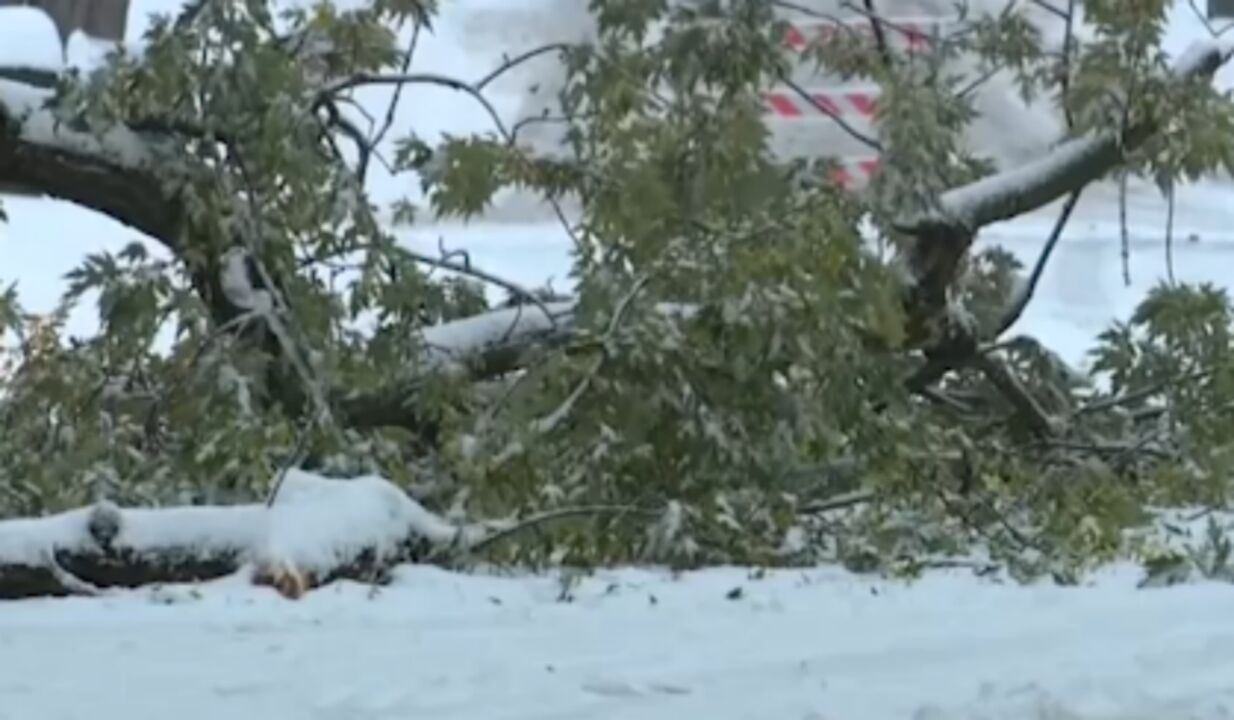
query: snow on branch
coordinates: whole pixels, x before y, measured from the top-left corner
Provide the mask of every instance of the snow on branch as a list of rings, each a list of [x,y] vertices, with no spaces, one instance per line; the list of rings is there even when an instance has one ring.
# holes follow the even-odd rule
[[[432,547],[446,545],[469,546],[489,534],[470,526],[455,526],[434,515],[389,482],[374,475],[339,481],[292,469],[288,473],[272,505],[212,506],[154,509],[126,509],[107,503],[41,518],[0,521],[0,599],[105,592],[110,588],[214,579],[247,570],[254,582],[271,585],[289,597],[297,597],[313,586],[343,578],[371,580],[392,564],[417,558]]]
[[[160,136],[137,132],[126,127],[114,127],[100,133],[85,132],[74,129],[59,121],[47,103],[54,96],[51,90],[0,78],[0,186],[6,190],[54,197],[98,211],[136,229],[174,249],[178,243],[182,218],[176,205],[167,195],[166,186],[152,173],[156,163],[154,153],[160,142]]]
[[[1120,127],[1097,131],[1061,143],[1040,159],[951,190],[940,196],[937,212],[909,219],[899,224],[902,230],[914,234],[940,227],[954,227],[970,234],[991,223],[1007,220],[1042,207],[1102,176],[1120,163],[1128,150],[1132,150],[1151,136],[1157,129],[1150,122],[1124,132]],[[1209,78],[1234,54],[1234,40],[1217,38],[1198,42],[1189,47],[1173,64],[1172,73],[1180,81]]]
[[[91,157],[128,170],[143,170],[153,161],[150,150],[151,141],[122,126],[113,127],[98,135],[73,130],[57,119],[48,104],[54,96],[53,91],[0,78],[0,119],[14,127],[14,140],[65,153]]]
[[[430,369],[443,369],[468,363],[487,354],[502,354],[526,348],[533,343],[552,340],[555,334],[567,335],[573,327],[575,302],[571,300],[536,305],[532,304],[506,308],[428,327],[422,333],[421,337],[426,349],[426,363]],[[494,358],[483,365],[490,365]]]

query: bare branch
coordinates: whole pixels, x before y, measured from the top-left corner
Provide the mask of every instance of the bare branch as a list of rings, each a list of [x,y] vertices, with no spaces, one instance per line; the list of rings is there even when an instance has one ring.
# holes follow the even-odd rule
[[[404,85],[397,85],[387,108],[386,114],[382,125],[368,144],[369,152],[377,152],[380,145],[393,124],[395,115],[400,102]],[[400,68],[400,73],[407,74],[416,50],[421,30],[421,24],[418,20],[414,25],[411,38]],[[363,170],[360,174],[362,183],[365,176]]]
[[[473,84],[477,90],[482,91],[491,83],[512,69],[536,57],[552,52],[565,52],[572,47],[567,43],[550,43],[522,53],[511,58],[506,58],[501,65]]]
[[[1130,239],[1127,213],[1128,207],[1128,191],[1129,173],[1125,171],[1119,174],[1119,215],[1120,237],[1120,257],[1124,283],[1125,287],[1130,287],[1132,283],[1130,271]]]
[[[889,70],[894,66],[894,59],[891,53],[884,30],[882,21],[879,17],[874,4],[874,0],[863,0],[864,7],[868,14],[868,18],[875,41],[876,45],[881,57],[885,68]]]
[[[453,549],[467,553],[477,553],[483,551],[520,533],[559,520],[609,515],[636,515],[651,518],[658,517],[658,513],[652,510],[628,506],[620,506],[598,505],[561,508],[536,514],[518,521],[498,524],[496,528],[479,538],[469,542],[461,542]]]
[[[1068,0],[1064,31],[1064,40],[1062,50],[1062,62],[1060,82],[1061,102],[1066,124],[1069,129],[1074,127],[1074,119],[1070,101],[1071,87],[1072,61],[1075,47],[1074,24],[1077,0]]]
[[[336,82],[324,88],[318,96],[318,104],[327,98],[358,87],[373,85],[387,85],[426,84],[444,87],[469,94],[484,108],[504,139],[509,138],[510,134],[496,109],[483,93],[476,87],[459,79],[435,73],[410,73],[388,74],[361,73]]]
[[[1082,190],[1076,190],[1068,197],[1042,250],[1025,284],[1016,295],[1011,305],[1006,309],[991,338],[996,339],[1008,330],[1022,315],[1032,298],[1053,252],[1072,213],[1082,194]]]
[[[515,296],[537,307],[548,317],[553,318],[552,313],[542,299],[533,292],[521,285],[492,273],[483,270],[472,265],[469,258],[464,257],[464,262],[457,263],[449,259],[450,253],[443,252],[443,257],[436,258],[408,249],[400,247],[396,250],[417,262],[444,270],[470,276],[496,286],[503,288]]]
[[[1215,38],[1220,34],[1215,28],[1209,20],[1206,13],[1198,6],[1197,0],[1188,0],[1189,5],[1195,16],[1204,26],[1211,37]]]
[[[1029,0],[1030,3],[1050,13],[1063,20],[1067,20],[1069,16],[1069,13],[1045,0]]]
[[[856,129],[831,108],[820,102],[816,98],[794,81],[786,73],[779,79],[796,94],[834,122],[849,135],[858,141],[881,153],[883,148],[880,142]]]
[[[1175,198],[1175,182],[1170,180],[1166,191],[1167,207],[1165,250],[1168,283],[1172,284],[1176,282],[1174,266],[1174,256],[1173,252],[1174,238]]]

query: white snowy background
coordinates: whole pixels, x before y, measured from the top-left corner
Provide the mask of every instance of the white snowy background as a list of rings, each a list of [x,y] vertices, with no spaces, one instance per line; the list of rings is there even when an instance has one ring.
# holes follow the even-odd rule
[[[195,588],[175,587],[82,599],[0,603],[0,720],[107,720],[261,718],[265,720],[416,718],[487,720],[613,719],[818,720],[985,718],[1234,718],[1234,588],[1219,583],[1136,591],[1137,570],[1118,566],[1078,588],[1000,586],[961,570],[937,572],[914,584],[870,580],[830,569],[774,572],[755,580],[747,569],[715,569],[674,578],[660,571],[630,569],[588,578],[564,594],[559,577],[464,576],[427,568],[406,568],[380,592],[350,582],[332,586],[293,603],[235,578]],[[1018,326],[1078,363],[1095,333],[1127,313],[1165,271],[1165,202],[1151,189],[1135,185],[1129,200],[1133,284],[1123,285],[1116,192],[1108,186],[1092,190],[1072,220],[1037,297]],[[477,79],[499,62],[502,53],[588,32],[582,0],[446,0],[434,34],[421,39],[417,67]],[[0,284],[18,280],[22,299],[34,311],[48,311],[63,288],[62,275],[90,251],[117,250],[138,237],[134,231],[82,208],[47,199],[4,197],[10,223],[0,226]],[[420,249],[466,248],[474,261],[527,284],[568,288],[568,243],[561,229],[533,206],[512,201],[486,222],[420,227],[405,238]],[[1227,282],[1234,261],[1234,218],[1228,181],[1216,180],[1180,189],[1176,217],[1175,275],[1179,280]],[[463,94],[419,86],[404,101],[400,121],[426,136],[488,129],[486,117]],[[30,9],[0,9],[0,62],[56,67],[63,63],[50,22]],[[985,231],[981,242],[1002,244],[1031,264],[1054,219],[1049,209]],[[976,142],[994,146],[1013,133],[1031,154],[1035,133],[1057,125],[1044,109],[1016,110],[992,96],[990,108],[1025,130],[979,131]],[[534,104],[524,88],[553,78],[551,66],[540,65],[499,85],[490,98],[510,118]],[[1166,45],[1175,52],[1206,32],[1186,1],[1175,9]],[[128,39],[139,39],[150,11],[173,11],[177,0],[133,0]],[[100,48],[77,36],[69,43],[68,63],[90,65]],[[378,176],[377,194],[388,199],[412,189]],[[71,332],[86,332],[95,324],[88,308],[74,317]],[[808,143],[809,130],[793,127],[785,135]],[[1217,83],[1234,87],[1228,70]]]

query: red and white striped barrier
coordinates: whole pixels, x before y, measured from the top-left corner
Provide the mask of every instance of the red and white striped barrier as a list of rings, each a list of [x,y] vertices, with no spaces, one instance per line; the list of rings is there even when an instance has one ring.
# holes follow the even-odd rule
[[[810,90],[807,97],[793,90],[776,89],[765,94],[765,102],[768,113],[779,118],[797,118],[813,116],[827,117],[832,116],[858,116],[871,121],[877,112],[878,90],[829,89],[825,90]]]
[[[831,174],[831,180],[842,188],[852,191],[857,191],[867,186],[873,177],[879,170],[882,162],[876,157],[871,158],[848,158],[840,159],[838,167],[834,168]]]
[[[840,32],[853,32],[867,38],[874,38],[873,24],[867,18],[856,18],[839,23],[820,21],[811,21],[794,22],[787,28],[784,40],[786,46],[797,52],[805,51],[812,43],[825,43]],[[912,52],[920,52],[928,47],[930,39],[941,26],[940,20],[929,18],[889,18],[881,25],[890,46]]]

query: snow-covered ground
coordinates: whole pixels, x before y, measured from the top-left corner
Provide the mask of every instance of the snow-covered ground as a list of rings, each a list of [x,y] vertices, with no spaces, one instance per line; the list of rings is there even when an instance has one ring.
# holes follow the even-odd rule
[[[379,592],[357,584],[334,585],[295,603],[229,579],[195,589],[168,588],[101,599],[30,601],[0,606],[0,720],[132,720],[258,718],[265,720],[391,720],[409,718],[476,720],[779,720],[1104,720],[1225,719],[1234,713],[1234,586],[1195,585],[1159,590],[1134,591],[1135,573],[1116,570],[1085,588],[999,586],[975,580],[964,571],[940,572],[913,585],[856,578],[834,570],[782,571],[757,580],[741,569],[714,569],[673,579],[664,573],[637,570],[603,573],[570,589],[571,602],[562,601],[562,579],[455,575],[429,568],[407,568]]]

